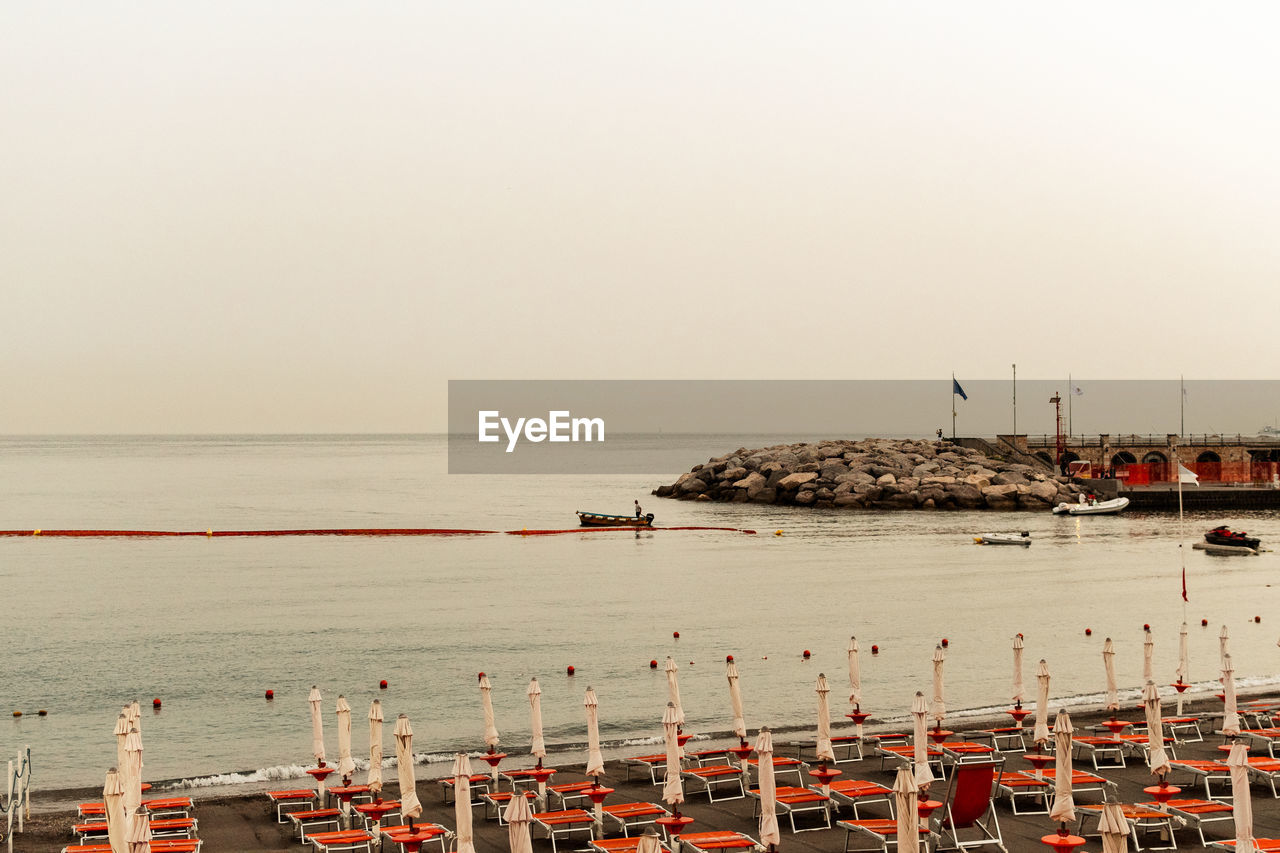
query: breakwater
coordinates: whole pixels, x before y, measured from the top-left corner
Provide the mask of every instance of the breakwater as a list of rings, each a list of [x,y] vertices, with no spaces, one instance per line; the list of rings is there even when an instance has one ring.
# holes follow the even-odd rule
[[[1031,465],[1013,462],[943,440],[861,439],[778,445],[755,449],[741,448],[693,467],[674,482],[654,490],[654,495],[679,499],[857,509],[951,509],[1044,510],[1062,501],[1075,502],[1082,488],[1065,477],[1054,477]]]

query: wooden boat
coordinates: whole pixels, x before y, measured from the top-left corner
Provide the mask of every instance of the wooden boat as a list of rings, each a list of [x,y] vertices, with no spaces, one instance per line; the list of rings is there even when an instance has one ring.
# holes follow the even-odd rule
[[[1073,504],[1062,502],[1052,509],[1053,514],[1085,515],[1117,514],[1127,507],[1130,502],[1125,496],[1100,502],[1095,500],[1082,503]]]
[[[614,515],[577,511],[581,526],[588,527],[651,527],[655,516],[650,512],[642,517],[619,515]]]
[[[988,533],[973,537],[976,544],[987,545],[1010,545],[1029,546],[1032,540],[1027,530],[1020,533]]]

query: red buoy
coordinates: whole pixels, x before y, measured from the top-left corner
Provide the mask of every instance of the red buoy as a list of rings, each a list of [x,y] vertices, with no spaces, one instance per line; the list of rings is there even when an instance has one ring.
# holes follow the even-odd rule
[[[273,700],[274,696],[274,691],[271,689],[267,689],[265,692],[265,699],[269,700]]]
[[[1259,615],[1254,617],[1254,622],[1259,624],[1261,620]]]
[[[1202,618],[1201,623],[1202,627],[1209,625],[1208,624],[1208,620],[1204,618]]]
[[[806,649],[805,649],[802,655],[804,659],[808,659],[812,656],[810,650]]]
[[[1086,636],[1091,636],[1092,633],[1091,628],[1086,628],[1084,632]]]
[[[726,662],[733,662],[735,657],[731,654],[730,654],[726,656]]]
[[[160,708],[162,705],[161,698],[153,698],[153,708]]]
[[[946,638],[942,638],[941,642],[941,646],[945,648],[949,646],[949,640]]]
[[[871,651],[873,655],[877,655],[879,653],[879,649],[878,645],[873,645],[872,644]]]
[[[575,667],[572,665],[568,665],[566,671],[569,676],[575,675]]]
[[[649,668],[652,669],[656,669],[658,666],[658,662],[655,660],[651,660],[649,664]]]
[[[1143,628],[1144,631],[1150,631],[1150,625],[1146,623],[1144,623]]]
[[[678,631],[674,631],[673,634],[673,638],[679,639],[678,638],[680,637],[680,633]]]
[[[384,690],[388,688],[388,681],[384,679],[379,682],[379,689],[384,689]]]

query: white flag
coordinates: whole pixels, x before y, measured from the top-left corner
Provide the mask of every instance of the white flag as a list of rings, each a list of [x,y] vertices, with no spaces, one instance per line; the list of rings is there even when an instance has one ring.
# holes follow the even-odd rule
[[[1084,392],[1079,385],[1072,386],[1071,393],[1075,396],[1082,396]]]
[[[1178,466],[1179,483],[1193,483],[1198,486],[1199,483],[1197,474],[1179,463]]]

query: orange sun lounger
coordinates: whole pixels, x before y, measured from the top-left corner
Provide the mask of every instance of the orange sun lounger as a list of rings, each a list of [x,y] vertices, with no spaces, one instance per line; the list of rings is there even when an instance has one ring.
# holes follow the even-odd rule
[[[1227,821],[1234,823],[1233,804],[1207,799],[1194,799],[1172,799],[1165,803],[1147,802],[1139,805],[1158,810],[1166,811],[1183,820],[1198,832],[1202,847],[1207,845],[1203,828],[1203,824]]]
[[[553,853],[557,851],[557,839],[586,831],[588,839],[592,838],[595,820],[593,815],[582,809],[572,809],[559,811],[536,813],[532,815],[533,824],[542,828],[551,842]]]
[[[799,831],[808,831],[831,828],[830,815],[832,804],[830,797],[817,791],[801,787],[782,786],[775,789],[777,808],[788,815],[793,835]],[[795,818],[796,813],[810,813],[821,812],[821,824],[809,827],[805,830],[796,829]],[[753,789],[747,794],[757,800],[755,814],[759,815],[760,793],[759,789]]]
[[[859,850],[879,850],[883,853],[888,853],[889,843],[897,844],[897,821],[893,819],[870,819],[866,820],[840,820],[836,825],[846,830],[844,853],[852,853]],[[876,847],[851,847],[850,842],[855,834],[874,842]],[[921,840],[927,843],[934,833],[921,826],[918,830]]]
[[[372,845],[374,838],[371,834],[363,830],[343,830],[345,831],[325,832],[307,835],[307,840],[315,847],[318,853],[353,853],[353,851],[362,850],[366,853],[372,853]]]
[[[1185,772],[1191,777],[1191,784],[1198,784],[1203,783],[1206,798],[1210,798],[1212,794],[1210,787],[1212,783],[1217,782],[1228,785],[1230,778],[1229,767],[1223,762],[1210,760],[1195,760],[1179,759],[1170,761],[1171,770]]]
[[[309,809],[315,806],[317,795],[315,789],[294,789],[290,790],[268,791],[267,795],[276,809],[277,823],[283,823],[287,820],[286,816],[287,811],[295,809]]]
[[[654,803],[644,802],[633,802],[602,806],[602,812],[605,817],[617,822],[624,837],[628,837],[631,829],[642,826],[655,824],[657,818],[670,814],[665,808]]]
[[[203,842],[199,839],[153,839],[148,846],[151,853],[197,853],[201,848]],[[112,853],[110,844],[91,844],[87,845],[70,845],[62,848],[62,853]]]
[[[682,845],[687,845],[694,850],[698,851],[756,849],[763,849],[761,845],[750,837],[743,833],[732,831],[707,831],[709,832],[685,833],[679,836]]]
[[[620,838],[602,839],[595,839],[590,842],[590,849],[596,853],[636,853],[640,840],[640,836],[630,837],[625,836]],[[658,849],[663,853],[670,853],[669,848],[661,844]]]
[[[504,813],[506,808],[514,794],[510,792],[487,792],[481,795],[481,801],[485,804],[484,820],[496,819],[499,825],[507,825]],[[520,793],[532,804],[536,801],[537,796],[536,791],[525,790]]]
[[[162,838],[168,837],[189,839],[193,837],[197,828],[197,821],[193,818],[172,818],[168,819],[150,820],[149,824],[153,837]],[[105,837],[108,831],[107,822],[100,822],[82,823],[73,825],[73,833],[81,839]]]
[[[439,824],[427,823],[414,823],[414,829],[421,833],[425,831],[433,836],[432,841],[439,841],[441,853],[446,853],[447,846],[446,841],[450,835],[449,829]],[[382,827],[380,832],[381,838],[396,842],[408,834],[410,829],[408,825],[395,825],[397,826]]]
[[[328,808],[294,811],[287,814],[288,819],[294,823],[300,842],[305,842],[308,835],[318,832],[340,830],[341,810],[335,807]]]
[[[829,787],[831,800],[838,805],[847,805],[851,807],[854,819],[859,819],[858,806],[884,802],[892,818],[893,814],[892,789],[872,781],[849,779],[833,781]]]
[[[743,780],[743,771],[738,767],[725,764],[723,765],[712,765],[687,769],[681,772],[682,778],[700,783],[707,794],[709,802],[742,798],[746,795]],[[715,792],[722,788],[727,788],[731,791],[728,795],[717,797]]]
[[[1048,804],[1052,794],[1052,782],[1044,778],[1037,778],[1031,773],[1023,771],[1002,772],[997,783],[997,798],[1008,797],[1013,814],[1047,814],[1049,810]],[[1040,808],[1024,808],[1019,810],[1018,805],[1020,800],[1039,804]]]
[[[1121,810],[1130,828],[1130,837],[1136,850],[1144,849],[1141,843],[1141,836],[1156,833],[1160,839],[1168,839],[1168,847],[1149,847],[1145,849],[1175,849],[1173,815],[1167,812],[1156,810],[1145,805],[1135,804],[1120,804]],[[1077,832],[1082,836],[1085,832],[1085,822],[1088,817],[1098,822],[1104,805],[1100,804],[1091,804],[1078,807],[1080,811]]]

